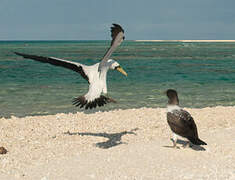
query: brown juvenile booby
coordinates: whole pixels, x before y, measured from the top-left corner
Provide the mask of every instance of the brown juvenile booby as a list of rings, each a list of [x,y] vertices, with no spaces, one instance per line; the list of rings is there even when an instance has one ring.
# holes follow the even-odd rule
[[[187,144],[188,146],[190,142],[195,145],[207,145],[204,141],[200,140],[198,136],[197,127],[192,116],[191,117],[190,113],[185,110],[182,109],[179,105],[179,101],[178,96],[176,91],[172,89],[168,89],[166,92],[167,98],[168,96],[167,115],[167,121],[169,126],[173,133],[173,147],[177,147],[176,145],[177,141],[177,137],[178,135],[189,140],[189,143]]]
[[[112,59],[110,57],[114,50],[121,44],[125,37],[123,28],[119,24],[114,24],[111,28],[111,35],[112,39],[110,48],[109,48],[100,62],[90,66],[85,65],[75,62],[68,61],[66,60],[53,57],[46,57],[34,55],[30,55],[16,52],[14,53],[25,58],[35,60],[44,63],[48,63],[57,66],[63,67],[74,71],[80,74],[84,79],[88,81],[89,85],[89,90],[85,95],[74,98],[73,103],[75,106],[79,106],[80,108],[85,107],[85,109],[91,108],[90,109],[105,105],[106,103],[117,102],[111,98],[104,95],[107,94],[107,88],[106,79],[107,73],[109,69],[117,70],[126,76],[128,75],[122,68],[119,63]]]

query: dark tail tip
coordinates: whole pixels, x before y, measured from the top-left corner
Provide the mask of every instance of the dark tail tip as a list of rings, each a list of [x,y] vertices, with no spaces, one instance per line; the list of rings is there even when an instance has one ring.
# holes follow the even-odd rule
[[[81,108],[85,107],[85,109],[89,109],[88,108],[92,109],[97,107],[98,106],[103,106],[108,103],[118,103],[115,100],[109,97],[107,97],[102,95],[98,98],[97,98],[90,102],[88,102],[84,96],[81,96],[77,98],[74,98],[72,102],[73,102],[73,105],[77,106],[75,107],[79,107]]]
[[[200,145],[207,145],[207,143],[199,139],[200,141]]]
[[[199,139],[195,139],[191,141],[193,144],[198,145],[207,145],[207,143],[203,141],[198,138]]]

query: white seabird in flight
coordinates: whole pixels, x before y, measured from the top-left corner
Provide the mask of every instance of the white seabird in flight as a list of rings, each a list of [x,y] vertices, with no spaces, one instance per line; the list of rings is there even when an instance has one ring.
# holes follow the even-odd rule
[[[177,137],[178,135],[184,138],[187,138],[189,141],[186,146],[191,142],[192,144],[199,145],[207,145],[204,141],[200,140],[198,136],[197,127],[192,116],[186,111],[182,109],[179,105],[179,101],[178,96],[176,91],[172,89],[168,89],[166,92],[167,98],[168,96],[167,115],[167,121],[169,126],[173,133],[173,147],[177,147],[176,145],[177,141]]]
[[[60,66],[74,71],[80,73],[81,76],[88,81],[89,85],[89,90],[85,95],[74,98],[73,103],[75,106],[79,106],[81,108],[85,107],[85,109],[91,108],[90,109],[105,105],[106,103],[117,102],[111,98],[104,95],[107,94],[107,88],[106,79],[107,73],[109,69],[116,70],[120,71],[123,75],[127,76],[127,74],[122,68],[119,63],[112,59],[109,58],[113,52],[121,43],[125,39],[124,32],[121,26],[117,24],[113,24],[111,28],[111,35],[112,39],[110,48],[108,49],[103,58],[100,62],[90,66],[84,65],[79,63],[53,57],[46,57],[34,55],[30,55],[17,52],[14,53],[25,58],[35,60],[44,63],[48,63],[56,66]]]

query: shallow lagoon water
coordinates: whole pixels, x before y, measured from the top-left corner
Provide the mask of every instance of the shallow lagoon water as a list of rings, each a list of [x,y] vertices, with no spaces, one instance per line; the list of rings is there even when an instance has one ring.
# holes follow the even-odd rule
[[[104,111],[108,110],[147,107],[165,107],[167,100],[163,92],[169,88],[173,88],[178,91],[181,105],[185,107],[200,108],[211,106],[235,106],[235,43],[203,43],[161,42],[142,42],[126,41],[113,53],[112,58],[118,61],[128,74],[127,78],[118,72],[109,70],[108,75],[108,94],[119,102],[115,104],[109,104],[96,110]],[[37,62],[17,56],[13,53],[14,51],[45,56],[52,56],[78,62],[89,65],[98,62],[103,56],[111,41],[9,41],[7,42],[0,42],[0,117],[35,115],[40,115],[53,114],[63,112],[71,112],[84,111],[73,106],[71,102],[73,98],[86,93],[88,89],[88,83],[77,73],[63,68]]]

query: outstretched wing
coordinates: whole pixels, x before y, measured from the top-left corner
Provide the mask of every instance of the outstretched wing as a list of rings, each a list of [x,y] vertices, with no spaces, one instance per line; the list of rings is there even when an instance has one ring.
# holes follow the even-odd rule
[[[113,27],[111,27],[111,35],[112,39],[110,48],[108,49],[103,58],[99,66],[99,70],[100,72],[101,68],[104,64],[109,58],[113,52],[122,42],[125,38],[124,34],[124,30],[123,29],[120,25],[116,24],[113,24]]]
[[[46,57],[34,55],[30,55],[16,52],[14,53],[16,54],[23,57],[27,59],[30,59],[38,61],[44,63],[48,63],[57,66],[63,67],[74,71],[80,73],[82,77],[88,81],[89,84],[88,69],[89,69],[88,66],[83,65],[79,63],[69,61],[53,57]]]

